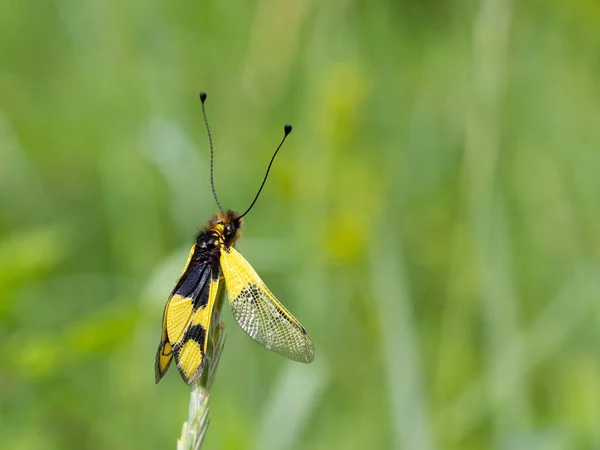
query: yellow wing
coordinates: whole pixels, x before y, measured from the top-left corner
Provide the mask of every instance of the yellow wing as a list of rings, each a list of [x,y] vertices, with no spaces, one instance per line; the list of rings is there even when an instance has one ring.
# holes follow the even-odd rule
[[[155,378],[157,384],[167,371],[174,356],[179,371],[184,381],[189,385],[196,383],[200,378],[205,363],[211,317],[219,286],[219,273],[213,273],[207,263],[189,265],[188,259],[188,265],[167,303],[163,316],[163,327],[155,364]]]
[[[229,301],[234,318],[242,329],[253,339],[268,349],[276,352],[290,359],[306,363],[312,362],[314,358],[314,346],[308,334],[301,324],[296,320],[274,296],[247,261],[234,248],[222,249],[220,263],[226,283]]]
[[[170,366],[173,357],[172,348],[167,332],[167,312],[172,297],[174,293],[172,293],[167,302],[163,311],[161,339],[159,345],[156,355],[155,362],[155,383],[159,382],[165,374]],[[188,271],[190,263],[195,251],[195,245],[193,245],[190,251],[183,271],[178,280],[178,286]]]
[[[169,299],[163,313],[162,325],[161,340],[157,352],[155,362],[155,382],[158,383],[167,371],[171,363],[173,355],[171,345],[168,338],[166,324],[166,312],[170,301]]]
[[[173,343],[173,349],[178,369],[184,381],[189,385],[195,384],[200,379],[207,357],[206,352],[208,343],[211,321],[212,311],[217,295],[219,283],[218,275],[216,278],[211,278],[209,282],[208,293],[208,303],[192,312],[189,322],[182,333],[181,337]],[[177,325],[174,325],[175,334],[177,332]],[[183,301],[191,300],[188,298]]]

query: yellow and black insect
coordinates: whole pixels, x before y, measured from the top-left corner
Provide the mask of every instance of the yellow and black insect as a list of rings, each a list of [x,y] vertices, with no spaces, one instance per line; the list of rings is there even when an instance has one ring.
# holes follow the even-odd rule
[[[273,155],[262,183],[250,207],[241,216],[232,210],[224,211],[217,197],[213,180],[213,146],[204,106],[206,95],[203,91],[200,95],[203,114],[208,134],[211,154],[210,167],[211,186],[219,211],[203,228],[191,249],[185,268],[168,300],[163,313],[162,332],[155,363],[155,379],[157,384],[168,369],[173,358],[184,381],[191,386],[200,379],[207,357],[206,353],[213,309],[219,288],[220,276],[224,278],[233,316],[241,328],[253,339],[267,348],[293,360],[309,363],[314,359],[314,346],[306,330],[273,295],[251,266],[234,247],[243,223],[242,219],[251,209],[257,200],[264,185],[275,157],[292,129],[291,125],[285,125],[283,138]]]

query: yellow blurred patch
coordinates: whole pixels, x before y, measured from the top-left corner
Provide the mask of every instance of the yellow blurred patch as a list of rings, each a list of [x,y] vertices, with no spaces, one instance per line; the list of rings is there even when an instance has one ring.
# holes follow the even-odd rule
[[[329,67],[321,87],[322,91],[317,106],[318,112],[315,116],[324,138],[330,142],[333,150],[346,148],[351,144],[357,133],[361,121],[365,103],[371,91],[372,82],[359,65],[352,62],[338,62]]]
[[[394,233],[397,229],[397,225],[382,215],[383,206],[382,199],[386,198],[385,191],[387,187],[379,174],[372,167],[367,158],[357,158],[347,162],[344,171],[334,174],[335,179],[333,183],[338,187],[332,194],[334,207],[331,211],[322,237],[325,249],[333,260],[353,262],[364,256],[367,246],[373,245],[375,240],[379,242],[385,242],[386,233]]]

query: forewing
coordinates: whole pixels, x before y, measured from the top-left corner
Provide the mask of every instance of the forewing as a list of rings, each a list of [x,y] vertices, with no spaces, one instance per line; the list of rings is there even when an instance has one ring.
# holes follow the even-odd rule
[[[314,346],[308,334],[304,328],[274,296],[247,261],[234,248],[222,249],[220,260],[221,267],[225,279],[229,301],[234,318],[242,329],[253,339],[267,348],[293,360],[308,363],[312,362],[314,358]]]
[[[214,268],[206,284],[205,290],[201,294],[206,296],[201,305],[194,309],[187,325],[180,340],[173,344],[173,349],[178,369],[184,381],[189,385],[196,383],[200,379],[207,357],[207,348],[210,329],[212,312],[218,292],[219,280],[218,268],[216,268],[216,274]]]
[[[187,384],[193,384],[200,378],[206,357],[207,338],[212,310],[218,289],[219,266],[211,268],[208,261],[192,258],[195,249],[193,247],[186,267],[168,301],[163,316],[163,327],[155,364],[156,382],[158,383],[169,367],[173,356],[182,377]]]
[[[195,250],[195,244],[190,250],[186,264],[183,271],[173,292],[167,301],[163,312],[161,338],[155,359],[155,382],[158,383],[166,373],[171,363],[173,355],[172,346],[167,331],[167,312],[169,308],[171,300],[178,288],[185,279],[190,267],[190,263]]]

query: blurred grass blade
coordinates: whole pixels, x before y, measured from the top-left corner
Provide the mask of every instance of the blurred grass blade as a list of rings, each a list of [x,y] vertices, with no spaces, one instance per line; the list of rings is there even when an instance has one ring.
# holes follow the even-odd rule
[[[0,109],[0,208],[2,220],[17,227],[20,221],[25,217],[42,217],[49,212],[52,202],[43,186],[41,178],[35,169],[35,161],[31,161],[24,149],[9,117]]]
[[[429,420],[427,404],[424,390],[417,331],[414,324],[409,287],[402,261],[403,254],[400,244],[388,235],[386,245],[372,246],[371,269],[372,292],[379,303],[381,337],[390,401],[392,424],[395,434],[396,448],[416,450],[430,450],[435,448]]]
[[[600,268],[593,265],[579,269],[569,282],[567,282],[557,297],[546,308],[526,333],[516,333],[496,357],[496,364],[516,367],[520,370],[513,370],[511,375],[502,380],[494,397],[486,401],[485,390],[487,386],[487,375],[472,381],[457,401],[442,414],[442,422],[453,424],[458,441],[468,435],[510,398],[518,385],[524,382],[532,368],[553,354],[575,329],[597,308],[597,294],[600,290]],[[518,366],[517,362],[521,359],[521,348],[525,348],[527,365]]]
[[[317,360],[313,364],[307,365],[290,362],[286,363],[278,378],[272,391],[271,397],[266,406],[257,440],[254,446],[255,449],[266,450],[288,449],[293,448],[322,395],[325,388],[328,383],[328,371],[324,364]]]
[[[484,356],[487,374],[487,396],[493,404],[502,393],[506,380],[513,378],[513,373],[521,371],[524,364],[522,348],[515,347],[510,365],[499,359],[501,347],[518,331],[518,300],[512,293],[514,289],[511,282],[510,251],[507,226],[504,222],[502,203],[496,190],[495,181],[498,175],[498,161],[501,155],[502,111],[502,100],[506,85],[507,62],[512,16],[510,0],[480,0],[475,18],[472,39],[473,50],[472,61],[474,82],[466,122],[465,164],[463,184],[463,193],[468,200],[467,211],[470,229],[475,249],[475,266],[479,268],[480,278],[477,295],[483,306],[485,326],[483,336],[486,349]],[[499,407],[492,420],[493,440],[498,446],[506,435],[528,426],[526,386],[516,382],[510,400],[504,407]]]

